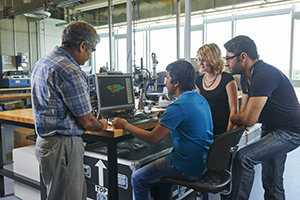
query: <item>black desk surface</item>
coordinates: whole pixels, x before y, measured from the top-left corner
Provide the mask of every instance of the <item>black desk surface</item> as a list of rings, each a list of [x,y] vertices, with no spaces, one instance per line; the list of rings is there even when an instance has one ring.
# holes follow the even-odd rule
[[[141,160],[149,156],[154,155],[158,153],[166,150],[172,148],[173,144],[173,141],[170,135],[171,134],[166,135],[162,140],[157,143],[153,145],[151,145],[136,138],[135,138],[128,139],[122,142],[134,143],[143,144],[145,145],[145,146],[139,149],[128,149],[128,151],[123,153],[118,154],[117,158],[122,158],[128,160]],[[102,142],[97,142],[91,143],[91,141],[85,141],[85,139],[83,136],[84,142],[88,142],[85,148],[86,151],[89,151],[98,153],[100,152],[96,150],[100,148],[106,147],[106,143]],[[120,149],[124,149],[126,148],[121,148],[117,147]]]

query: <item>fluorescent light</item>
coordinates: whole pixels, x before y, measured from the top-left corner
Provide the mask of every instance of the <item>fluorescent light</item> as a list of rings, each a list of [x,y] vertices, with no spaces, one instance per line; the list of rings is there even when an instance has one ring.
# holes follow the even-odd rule
[[[25,13],[24,16],[32,18],[42,19],[47,18],[51,16],[51,13],[46,11],[40,10],[42,11],[36,11],[28,13]]]
[[[241,12],[256,9],[262,8],[279,6],[286,5],[295,4],[300,2],[300,0],[283,0],[281,1],[277,1],[265,3],[251,5],[238,7],[233,8],[229,8],[223,9],[221,8],[206,12],[204,10],[202,13],[200,12],[196,15],[210,16],[214,15],[227,14]]]
[[[108,1],[110,0],[96,0],[92,1],[88,1],[85,3],[79,5],[75,5],[74,8],[74,10],[83,11],[92,10],[100,8],[107,7],[108,5]],[[128,1],[124,0],[114,0],[113,3],[113,5],[122,4],[120,3],[125,3]]]

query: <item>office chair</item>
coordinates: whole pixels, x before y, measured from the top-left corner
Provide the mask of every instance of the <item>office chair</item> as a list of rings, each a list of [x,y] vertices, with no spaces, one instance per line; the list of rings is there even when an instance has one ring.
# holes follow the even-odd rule
[[[239,141],[246,127],[242,126],[235,129],[228,131],[217,137],[211,145],[209,149],[206,161],[206,166],[208,170],[204,174],[198,181],[189,181],[174,179],[176,178],[163,177],[160,181],[167,183],[171,183],[194,189],[196,192],[196,200],[200,200],[203,193],[218,193],[229,194],[231,191],[231,172],[226,170],[231,168],[233,155],[237,150]]]

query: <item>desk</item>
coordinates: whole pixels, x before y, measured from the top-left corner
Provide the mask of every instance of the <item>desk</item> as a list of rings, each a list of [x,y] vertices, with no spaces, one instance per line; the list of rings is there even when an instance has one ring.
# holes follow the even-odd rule
[[[24,184],[39,190],[43,192],[44,198],[46,194],[44,189],[43,190],[39,182],[34,180],[32,180],[19,174],[17,174],[9,170],[4,169],[3,154],[4,149],[2,144],[6,141],[2,140],[4,132],[3,134],[0,128],[0,181],[0,196],[3,197],[5,193],[4,188],[4,176],[20,182]],[[2,123],[5,124],[15,125],[18,126],[30,128],[34,128],[34,122],[31,109],[22,109],[18,110],[6,111],[0,112],[0,127]]]
[[[31,93],[15,93],[13,94],[0,94],[0,100],[7,100],[22,99],[31,98]]]
[[[31,90],[31,87],[23,87],[19,88],[0,88],[0,92],[9,91],[19,91],[26,90],[24,91]]]
[[[108,175],[109,189],[108,193],[109,197],[109,200],[118,200],[118,182],[117,175],[118,171],[117,166],[117,143],[134,137],[127,132],[121,129],[113,129],[113,127],[108,128],[109,131],[104,131],[96,132],[88,131],[84,136],[84,138],[91,140],[101,141],[107,143],[108,151]],[[2,141],[2,133],[0,129],[0,197],[4,197],[4,176],[5,176],[41,191],[41,200],[45,199],[46,195],[46,191],[42,181],[38,182],[30,179],[21,175],[5,169],[2,167],[4,166],[2,152],[3,152],[2,145],[4,141]],[[0,112],[0,126],[1,128],[1,124],[7,124],[30,128],[34,128],[34,123],[32,109],[21,109],[19,110],[6,111]],[[149,124],[143,124],[138,126],[138,127],[146,129],[154,127],[157,123],[151,123]]]
[[[30,92],[31,88],[29,87],[24,87],[20,88],[0,88],[0,92],[1,92],[0,96],[0,100],[9,100],[20,99],[24,99],[24,105],[27,105],[27,101],[25,99],[31,98],[31,94]],[[25,91],[25,93],[15,93],[15,91]]]

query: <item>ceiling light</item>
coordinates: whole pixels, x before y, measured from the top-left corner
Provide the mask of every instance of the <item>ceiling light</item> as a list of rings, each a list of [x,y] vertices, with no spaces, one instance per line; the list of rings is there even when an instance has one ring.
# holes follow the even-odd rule
[[[93,1],[88,1],[85,3],[79,5],[75,5],[74,8],[74,10],[85,11],[101,8],[106,7],[108,7],[108,0],[97,0]],[[125,3],[128,1],[126,0],[114,0],[112,4],[115,5],[123,3]]]
[[[37,11],[29,13],[25,13],[24,16],[32,18],[43,19],[47,18],[51,16],[51,13],[46,11],[42,11],[44,10],[40,11]]]

